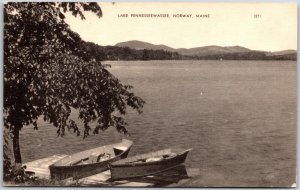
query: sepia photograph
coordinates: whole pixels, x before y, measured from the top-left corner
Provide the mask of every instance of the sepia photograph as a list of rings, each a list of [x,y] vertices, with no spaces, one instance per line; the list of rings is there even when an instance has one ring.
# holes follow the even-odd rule
[[[297,3],[269,3],[139,2],[62,2],[58,1],[42,2],[18,2],[8,1],[3,4],[3,171],[3,186],[8,187],[154,187],[289,187],[297,187]]]

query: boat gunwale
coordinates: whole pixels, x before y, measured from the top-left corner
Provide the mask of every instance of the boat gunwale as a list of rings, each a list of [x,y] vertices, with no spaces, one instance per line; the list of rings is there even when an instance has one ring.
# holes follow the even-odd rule
[[[107,160],[102,161],[93,163],[90,163],[78,165],[56,165],[56,163],[65,159],[68,159],[67,156],[61,159],[49,166],[49,168],[67,168],[80,167],[84,167],[94,165],[101,164],[112,161],[113,160],[121,156],[127,152],[132,146],[133,145],[133,141],[125,139],[122,139],[122,141],[118,143],[106,145],[99,147],[88,150],[83,151],[75,153],[75,154],[79,154],[85,152],[87,152],[95,150],[100,150],[104,148],[105,147],[110,147],[114,148],[114,146],[119,145],[124,145],[123,141],[125,140],[126,141],[130,143],[124,147],[126,147],[126,149],[121,151],[123,151],[123,152]],[[70,156],[74,155],[73,153],[72,155],[68,155]]]
[[[138,162],[134,163],[136,162],[129,163],[127,162],[118,164],[117,162],[121,161],[125,161],[130,158],[123,159],[113,163],[109,163],[109,166],[113,168],[120,167],[131,167],[147,165],[154,165],[158,163],[161,163],[168,162],[173,159],[176,159],[181,156],[188,153],[193,149],[191,148],[189,149],[187,149],[178,153],[177,155],[173,157],[165,158],[162,160],[153,161],[149,162]],[[159,151],[154,151],[157,152]],[[166,150],[165,148],[164,150]]]

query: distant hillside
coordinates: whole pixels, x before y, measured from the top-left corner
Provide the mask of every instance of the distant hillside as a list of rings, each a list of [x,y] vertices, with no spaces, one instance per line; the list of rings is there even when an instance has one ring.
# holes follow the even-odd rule
[[[165,45],[155,45],[150,43],[134,40],[132,41],[130,41],[118,43],[114,46],[123,47],[128,47],[132,49],[140,50],[147,49],[158,50],[162,50],[167,51],[174,52],[177,50]]]
[[[238,46],[229,46],[225,47],[219,46],[207,46],[192,48],[186,49],[188,48],[180,48],[176,49],[165,45],[157,45],[145,42],[134,40],[135,41],[130,41],[118,43],[114,46],[123,47],[127,47],[131,49],[140,50],[145,50],[143,49],[152,50],[161,50],[169,52],[176,52],[183,56],[182,58],[187,59],[225,59],[240,60],[238,59],[245,60],[273,60],[271,59],[280,60],[296,60],[297,56],[297,52],[294,50],[287,50],[275,52],[256,51],[244,47]]]
[[[183,55],[196,56],[202,56],[209,55],[222,54],[233,53],[244,52],[248,52],[252,50],[239,46],[231,46],[227,47],[215,46],[203,46],[205,47],[200,47],[187,49],[183,49],[183,48],[175,50],[177,52]]]
[[[293,54],[297,54],[297,51],[295,50],[285,50],[283,51],[269,52],[266,53],[267,56],[273,56],[284,55]]]
[[[164,45],[157,45],[145,42],[139,41],[133,40],[135,41],[130,41],[118,43],[114,46],[123,47],[130,47],[128,48],[139,50],[144,49],[161,50],[173,52],[177,52],[182,55],[195,56],[201,56],[218,54],[231,53],[244,52],[248,52],[252,50],[239,46],[230,46],[226,47],[218,46],[208,46],[185,49],[187,48],[181,48],[177,49]]]

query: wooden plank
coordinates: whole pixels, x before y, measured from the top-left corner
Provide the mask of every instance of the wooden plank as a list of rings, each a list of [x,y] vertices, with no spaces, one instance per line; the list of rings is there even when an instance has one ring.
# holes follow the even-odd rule
[[[109,182],[109,180],[111,176],[110,171],[108,170],[95,175],[94,175],[75,181],[71,179],[67,179],[65,180],[67,184],[65,185],[71,185],[77,182],[81,185],[84,186],[108,186],[135,187],[133,186],[139,187],[143,187],[152,186],[153,184],[148,183],[132,182],[128,181],[112,182],[114,183]],[[35,176],[40,178],[49,179],[50,179],[50,173],[49,166],[60,159],[64,158],[65,157],[69,155],[53,155],[53,156],[25,163],[26,167],[26,171],[28,171],[35,172]]]
[[[128,181],[128,182],[122,184],[116,185],[114,186],[119,187],[149,187],[154,185],[151,183],[146,183],[136,182],[132,182]]]
[[[24,165],[26,165],[26,171],[29,171],[34,172],[36,177],[50,179],[50,172],[48,167],[52,164],[60,159],[61,159],[68,155],[54,155],[49,157],[37,160],[25,163]]]

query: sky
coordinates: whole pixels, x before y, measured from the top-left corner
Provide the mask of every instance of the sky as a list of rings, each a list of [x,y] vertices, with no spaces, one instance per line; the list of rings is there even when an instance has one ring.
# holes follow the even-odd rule
[[[138,40],[155,44],[163,44],[175,48],[191,48],[211,45],[228,46],[232,46],[239,45],[253,50],[276,51],[291,49],[297,50],[297,5],[289,3],[152,3],[110,3],[107,2],[99,4],[103,12],[103,17],[99,19],[95,14],[85,12],[86,20],[83,21],[68,14],[66,20],[72,30],[80,34],[83,40],[93,42],[102,45],[114,45],[117,43],[132,40]],[[131,14],[168,14],[169,17],[154,18],[152,17],[131,17]],[[172,17],[180,14],[191,15],[191,17]],[[197,18],[196,15],[209,15],[209,18]],[[127,14],[127,17],[120,17],[125,14]]]

